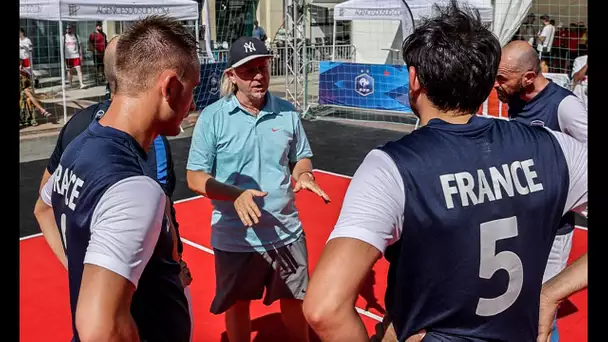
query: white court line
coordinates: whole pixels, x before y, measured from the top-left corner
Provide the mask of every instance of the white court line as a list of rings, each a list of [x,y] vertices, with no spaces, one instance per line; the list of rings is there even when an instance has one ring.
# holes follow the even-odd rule
[[[375,320],[382,323],[383,317],[380,316],[365,310],[358,308],[360,307],[355,307],[356,311],[360,314],[366,316]]]
[[[186,239],[182,237],[182,239],[181,237],[182,242],[195,248],[203,251],[213,255],[214,253],[215,252],[211,249],[196,243]]]
[[[37,234],[27,235],[29,236],[20,237],[20,241],[27,240],[33,238],[39,237],[43,235],[43,233],[35,233]]]
[[[352,179],[352,176],[350,176],[342,174],[332,172],[318,169],[313,169],[313,172],[317,172],[321,173],[335,176],[343,178]]]
[[[174,204],[176,204],[186,202],[193,200],[200,199],[198,198],[202,198],[205,196],[197,195],[199,196],[195,196],[179,200],[175,201],[174,200]]]

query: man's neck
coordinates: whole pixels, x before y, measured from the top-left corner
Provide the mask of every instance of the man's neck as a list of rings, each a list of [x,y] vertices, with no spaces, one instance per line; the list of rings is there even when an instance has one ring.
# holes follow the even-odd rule
[[[528,102],[532,100],[534,98],[543,90],[549,85],[550,81],[546,79],[543,75],[538,75],[535,79],[533,83],[533,88],[530,92],[526,92],[522,93],[521,97],[520,97],[522,101]]]
[[[265,96],[259,100],[255,99],[251,99],[239,91],[237,91],[236,96],[236,97],[238,101],[244,108],[245,109],[255,116],[261,111],[264,106],[265,102]]]
[[[423,126],[427,124],[431,120],[436,118],[449,123],[454,124],[464,124],[468,123],[473,114],[462,114],[461,112],[453,111],[442,111],[434,107],[430,106],[419,111],[420,121],[420,125]]]
[[[158,134],[152,124],[152,117],[150,107],[145,104],[147,101],[143,98],[127,98],[123,96],[114,96],[113,94],[110,105],[105,115],[99,121],[100,125],[114,128],[128,134],[146,151]]]

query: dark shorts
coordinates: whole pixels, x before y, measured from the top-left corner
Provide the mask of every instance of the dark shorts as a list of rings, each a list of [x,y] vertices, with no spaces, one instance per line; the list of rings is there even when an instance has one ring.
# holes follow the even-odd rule
[[[210,308],[212,314],[222,314],[238,301],[261,300],[265,290],[263,303],[267,306],[280,299],[296,299],[303,300],[309,282],[308,259],[305,235],[303,233],[300,238],[294,242],[278,249],[265,252],[231,252],[214,249],[215,259],[216,287],[216,293]]]
[[[95,52],[93,56],[95,66],[103,66],[103,63],[105,52]]]

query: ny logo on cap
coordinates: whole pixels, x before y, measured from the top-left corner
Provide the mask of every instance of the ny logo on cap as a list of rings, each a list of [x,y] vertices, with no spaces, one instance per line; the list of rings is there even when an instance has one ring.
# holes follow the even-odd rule
[[[255,48],[254,43],[250,41],[246,43],[243,46],[245,50],[245,53],[249,53],[257,50]]]

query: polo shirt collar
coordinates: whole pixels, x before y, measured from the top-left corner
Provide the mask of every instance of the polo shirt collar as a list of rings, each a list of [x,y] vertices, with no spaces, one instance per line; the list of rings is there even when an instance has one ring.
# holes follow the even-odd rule
[[[273,96],[271,96],[269,90],[265,95],[265,104],[257,117],[259,118],[265,115],[270,114],[275,114],[279,115],[280,111],[277,107],[276,101]],[[235,113],[235,109],[239,109],[247,114],[249,112],[245,109],[244,109],[234,94],[228,99],[229,109],[230,113]]]

